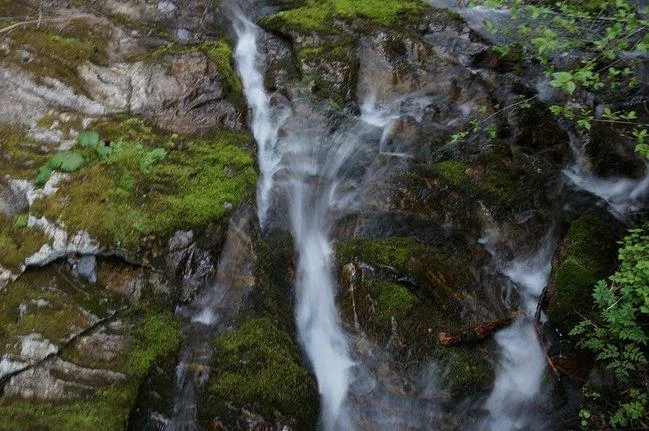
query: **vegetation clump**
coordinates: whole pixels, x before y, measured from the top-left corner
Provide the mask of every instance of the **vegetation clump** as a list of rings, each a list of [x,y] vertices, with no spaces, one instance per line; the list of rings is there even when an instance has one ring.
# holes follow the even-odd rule
[[[173,135],[169,136],[159,135],[138,120],[128,119],[120,123],[97,126],[106,131],[105,141],[99,140],[97,133],[82,134],[77,144],[88,164],[73,174],[71,180],[61,185],[56,195],[38,201],[33,210],[53,220],[60,219],[69,230],[86,230],[99,239],[108,242],[115,242],[128,247],[137,246],[141,238],[149,235],[164,236],[176,228],[202,225],[225,217],[238,203],[252,195],[256,179],[253,155],[247,148],[252,140],[247,133],[219,131],[210,139],[191,139]]]
[[[586,215],[572,222],[565,240],[562,263],[555,269],[553,294],[547,313],[553,322],[569,328],[579,322],[584,315],[591,315],[593,304],[590,293],[595,282],[610,273],[615,261],[614,257],[616,236],[614,230],[599,217],[592,215]]]
[[[264,24],[270,27],[284,26],[306,32],[332,32],[331,21],[336,18],[347,19],[352,19],[356,18],[365,19],[386,27],[392,27],[403,21],[410,23],[418,21],[426,5],[420,0],[370,0],[366,1],[344,0],[329,0],[323,1],[307,0],[300,3],[299,7],[279,12],[262,20]]]
[[[622,242],[619,252],[620,268],[607,280],[601,280],[596,283],[592,296],[594,300],[597,315],[583,321],[573,328],[571,335],[578,337],[578,345],[592,352],[600,366],[612,372],[616,379],[616,397],[612,408],[607,406],[611,402],[601,393],[596,390],[587,392],[585,407],[580,414],[583,428],[596,427],[600,428],[615,427],[645,427],[649,416],[649,400],[646,383],[643,379],[649,371],[649,331],[646,326],[649,321],[649,229],[645,228],[631,229]]]
[[[318,397],[314,378],[302,365],[299,351],[290,336],[281,330],[268,318],[254,318],[247,321],[234,331],[220,336],[216,341],[217,348],[213,374],[207,393],[201,416],[212,419],[217,416],[224,420],[227,416],[229,402],[238,408],[247,407],[259,412],[267,418],[275,418],[278,413],[283,416],[295,418],[302,427],[314,427],[318,417]]]

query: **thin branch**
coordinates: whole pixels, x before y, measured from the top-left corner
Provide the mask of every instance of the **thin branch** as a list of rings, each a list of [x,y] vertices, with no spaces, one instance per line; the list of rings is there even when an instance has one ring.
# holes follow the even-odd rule
[[[30,20],[17,23],[8,26],[0,29],[0,34],[8,32],[16,28],[26,25],[35,24],[39,24],[47,22],[62,22],[78,18],[78,16],[73,16],[71,17],[62,18],[40,19]]]

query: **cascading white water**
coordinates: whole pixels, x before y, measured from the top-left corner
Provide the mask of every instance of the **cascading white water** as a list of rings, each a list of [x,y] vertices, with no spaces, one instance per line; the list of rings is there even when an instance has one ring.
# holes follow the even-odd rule
[[[638,179],[624,178],[599,178],[587,169],[588,161],[581,148],[577,146],[576,139],[571,135],[570,144],[574,159],[574,164],[563,169],[564,174],[575,186],[597,196],[607,203],[612,214],[619,218],[623,218],[641,208],[644,204],[643,199],[649,195],[649,164],[646,165],[644,177]]]
[[[542,386],[542,379],[546,369],[545,355],[535,329],[535,314],[537,305],[543,290],[547,284],[551,270],[551,260],[554,248],[554,239],[549,235],[544,238],[540,249],[535,255],[508,263],[503,272],[518,288],[520,299],[520,314],[513,324],[497,333],[495,339],[500,348],[501,359],[492,391],[487,400],[485,406],[489,413],[488,419],[482,424],[482,428],[494,431],[512,431],[526,429],[540,429],[537,405]]]
[[[257,49],[257,38],[261,30],[241,14],[237,13],[234,24],[234,28],[238,39],[234,55],[247,102],[252,111],[251,129],[258,146],[258,161],[260,176],[258,184],[257,199],[258,214],[261,227],[265,226],[266,217],[270,203],[270,196],[273,185],[273,175],[279,163],[279,153],[275,151],[278,132],[285,120],[288,113],[283,110],[271,109],[268,95],[265,90],[264,83],[264,72],[265,64],[264,59]]]
[[[288,171],[288,177],[283,184],[289,197],[289,213],[298,259],[298,271],[296,279],[296,317],[299,336],[315,372],[323,402],[323,418],[325,427],[330,429],[336,427],[349,384],[349,370],[353,363],[348,350],[347,341],[340,325],[335,303],[335,284],[332,276],[329,213],[336,191],[336,176],[351,150],[343,147],[319,161],[313,135],[293,136],[282,142],[282,149],[277,148],[277,132],[282,125],[281,119],[273,119],[268,96],[265,91],[263,77],[264,62],[256,44],[260,30],[246,18],[240,15],[236,18],[235,29],[238,39],[235,56],[247,100],[253,112],[251,128],[258,145],[258,156],[261,174],[258,199],[260,223],[264,224],[274,183],[273,174],[284,160],[282,167]]]

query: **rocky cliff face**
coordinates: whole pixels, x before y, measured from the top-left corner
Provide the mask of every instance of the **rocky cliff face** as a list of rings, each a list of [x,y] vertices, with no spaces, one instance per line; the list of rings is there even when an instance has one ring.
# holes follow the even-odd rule
[[[218,312],[225,318],[205,344],[216,352],[207,365],[191,362],[185,370],[202,384],[198,398],[198,423],[207,429],[314,429],[319,421],[316,383],[297,344],[292,314],[296,256],[282,221],[261,234],[249,207],[254,200],[257,175],[245,101],[232,57],[232,42],[224,7],[203,0],[1,1],[0,24],[0,401],[0,429],[161,429],[174,414],[175,374],[181,344],[196,336],[196,326],[179,311],[218,280],[220,254],[228,237],[235,245],[233,268],[220,272],[236,289],[225,292]],[[586,229],[596,229],[602,250],[613,248],[621,223],[607,217],[595,197],[564,187],[560,171],[572,158],[569,136],[545,106],[557,94],[534,98],[543,76],[534,65],[495,56],[489,43],[455,13],[408,0],[348,4],[344,1],[273,2],[258,21],[266,32],[262,47],[268,58],[266,84],[276,104],[295,102],[308,93],[315,116],[330,116],[332,129],[357,115],[376,115],[358,102],[396,103],[411,114],[395,119],[362,179],[363,195],[359,207],[339,220],[335,228],[336,268],[340,281],[339,310],[354,351],[395,397],[417,396],[423,409],[434,405],[440,429],[465,429],[481,415],[477,403],[491,391],[499,349],[487,334],[474,337],[472,329],[510,321],[520,304],[516,292],[507,291],[498,264],[531,251],[551,225],[563,239],[544,306],[557,326],[565,325],[582,308],[572,301],[590,284],[613,269],[614,257],[574,257]],[[606,130],[593,130],[587,153],[596,173],[642,176],[644,167],[623,142],[607,147]],[[494,126],[456,144],[451,136],[474,126],[473,119],[493,116]],[[444,369],[435,388],[423,387],[418,381],[432,362]],[[579,282],[566,281],[567,265],[578,266]],[[443,334],[456,334],[464,344],[447,346]],[[413,430],[421,418],[411,418],[394,426]],[[458,420],[455,408],[463,400],[471,405]],[[615,153],[614,164],[603,161],[609,152]],[[366,430],[379,425],[365,417]],[[287,123],[281,134],[301,125]],[[603,225],[591,226],[592,213]],[[528,109],[512,108],[525,100]]]

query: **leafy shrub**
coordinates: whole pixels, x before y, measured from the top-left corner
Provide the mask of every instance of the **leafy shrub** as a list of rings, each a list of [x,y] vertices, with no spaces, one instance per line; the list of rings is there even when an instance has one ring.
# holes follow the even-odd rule
[[[622,399],[609,421],[612,426],[627,426],[642,418],[648,413],[649,401],[646,394],[646,388],[642,388],[642,376],[647,373],[649,332],[647,325],[649,321],[649,230],[645,229],[632,229],[622,242],[619,252],[620,267],[609,279],[596,282],[593,295],[600,319],[586,319],[573,328],[571,335],[580,337],[578,345],[593,352],[598,363],[613,372],[619,383]]]

